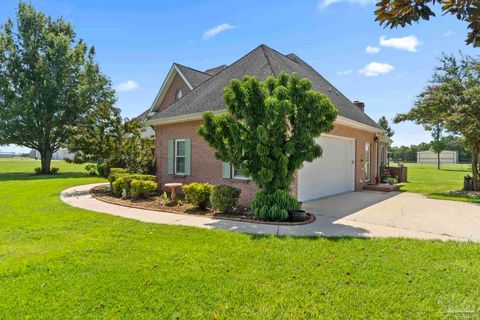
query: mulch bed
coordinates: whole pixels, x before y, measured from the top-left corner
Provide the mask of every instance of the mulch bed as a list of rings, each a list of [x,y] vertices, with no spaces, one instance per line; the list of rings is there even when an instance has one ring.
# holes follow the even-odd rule
[[[163,204],[159,195],[155,195],[145,199],[123,199],[119,197],[113,196],[106,185],[101,185],[91,189],[90,192],[92,196],[98,200],[108,203],[118,205],[134,208],[173,213],[189,215],[195,215],[214,218],[255,223],[279,225],[301,225],[311,223],[315,221],[315,215],[307,213],[307,220],[302,222],[291,222],[287,221],[283,222],[259,221],[248,208],[238,208],[236,213],[232,215],[228,215],[214,211],[210,209],[202,210],[190,204],[183,202],[183,199],[179,197],[180,200],[178,204]]]

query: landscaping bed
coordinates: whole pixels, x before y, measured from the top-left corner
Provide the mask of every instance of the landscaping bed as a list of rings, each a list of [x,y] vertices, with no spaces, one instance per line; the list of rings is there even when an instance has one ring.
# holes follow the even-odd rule
[[[98,200],[108,203],[129,207],[140,209],[151,210],[155,211],[189,215],[195,215],[214,218],[257,223],[265,224],[284,225],[301,225],[311,223],[315,221],[315,215],[307,212],[307,220],[300,222],[283,221],[285,222],[265,221],[259,220],[248,207],[238,207],[233,214],[225,214],[220,212],[216,212],[209,208],[202,210],[189,203],[186,203],[182,197],[179,197],[179,201],[175,204],[171,203],[163,203],[161,195],[156,194],[146,198],[139,199],[123,198],[114,196],[110,190],[108,185],[101,185],[91,189],[91,195]]]

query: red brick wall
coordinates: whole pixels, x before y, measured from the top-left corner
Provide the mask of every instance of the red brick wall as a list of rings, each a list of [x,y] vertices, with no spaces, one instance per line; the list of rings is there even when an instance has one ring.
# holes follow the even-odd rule
[[[240,203],[244,205],[249,205],[250,200],[254,197],[257,189],[255,184],[252,180],[224,179],[222,176],[222,162],[215,158],[213,149],[208,146],[204,139],[197,135],[197,128],[203,121],[198,121],[188,122],[159,126],[155,127],[156,143],[157,175],[158,184],[163,186],[165,183],[178,182],[185,184],[193,182],[208,182],[215,185],[222,184],[230,185],[241,189]],[[167,144],[169,139],[180,139],[183,138],[191,138],[191,176],[176,176],[167,174]]]
[[[156,142],[157,178],[159,184],[163,187],[164,183],[179,182],[186,184],[193,182],[208,182],[216,185],[221,184],[227,184],[241,189],[240,203],[244,205],[249,205],[249,203],[256,193],[257,188],[254,182],[250,180],[226,179],[222,178],[222,162],[214,157],[214,150],[208,146],[204,139],[197,135],[197,128],[202,122],[202,120],[188,122],[164,125],[155,127]],[[370,132],[356,129],[340,125],[336,125],[330,134],[347,137],[355,138],[355,157],[356,161],[355,172],[355,189],[358,191],[363,189],[364,181],[363,167],[365,156],[365,142],[369,141],[371,144],[371,181],[374,182],[376,174],[377,145],[374,140],[375,134]],[[170,139],[180,139],[183,138],[191,138],[191,176],[176,176],[167,174],[167,144]],[[296,195],[297,189],[297,177],[295,176],[292,186],[292,190]]]
[[[175,100],[176,93],[180,88],[182,91],[184,96],[188,94],[190,90],[188,86],[179,74],[176,74],[173,79],[165,94],[164,98],[162,100],[159,105],[159,109],[157,110],[161,110],[163,109],[167,106],[171,104],[176,101]]]

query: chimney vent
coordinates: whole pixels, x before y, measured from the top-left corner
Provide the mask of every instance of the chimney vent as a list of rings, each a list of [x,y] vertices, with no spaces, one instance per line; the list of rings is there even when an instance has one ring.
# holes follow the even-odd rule
[[[365,112],[365,103],[360,101],[355,100],[354,102],[353,102],[355,106],[359,108],[362,112]]]

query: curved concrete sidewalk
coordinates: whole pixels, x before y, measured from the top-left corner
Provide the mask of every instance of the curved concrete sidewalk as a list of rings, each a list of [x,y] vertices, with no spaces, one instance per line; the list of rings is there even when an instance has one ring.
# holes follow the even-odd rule
[[[90,189],[101,184],[91,184],[68,188],[61,193],[60,197],[62,201],[72,206],[89,210],[137,220],[150,223],[191,226],[209,229],[218,229],[244,233],[293,236],[314,236],[337,237],[347,236],[352,237],[401,237],[423,239],[456,240],[469,240],[468,238],[458,237],[432,232],[427,232],[401,227],[384,225],[380,223],[363,222],[347,218],[351,215],[339,217],[319,214],[314,210],[310,211],[316,213],[316,221],[310,224],[293,226],[259,224],[255,223],[186,215],[131,208],[107,203],[97,200],[90,195]],[[306,207],[311,206],[316,202],[309,202]],[[388,197],[383,200],[380,201],[388,201]],[[372,207],[379,205],[374,203]]]

